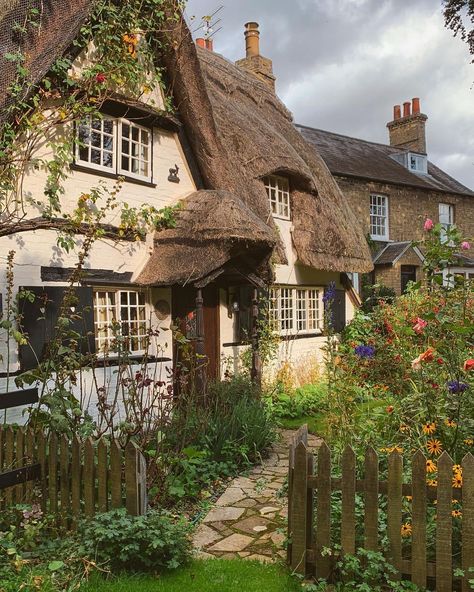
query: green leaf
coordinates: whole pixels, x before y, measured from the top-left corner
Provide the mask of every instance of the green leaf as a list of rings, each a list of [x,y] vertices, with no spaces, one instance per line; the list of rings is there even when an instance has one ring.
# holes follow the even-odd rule
[[[48,565],[48,569],[53,572],[57,571],[64,567],[65,563],[64,562],[59,560],[57,560],[50,562]]]

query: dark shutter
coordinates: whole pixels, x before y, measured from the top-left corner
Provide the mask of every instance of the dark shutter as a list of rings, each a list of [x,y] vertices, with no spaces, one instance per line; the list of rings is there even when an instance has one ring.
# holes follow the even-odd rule
[[[19,350],[20,358],[20,366],[22,371],[31,370],[37,366],[37,361],[43,359],[49,343],[54,337],[58,318],[65,292],[69,288],[63,287],[51,287],[24,287],[23,290],[33,293],[35,297],[33,303],[26,298],[20,298],[19,304],[22,331],[28,335],[29,344],[20,346]],[[74,312],[71,311],[72,322],[67,330],[77,332],[81,337],[79,341],[79,350],[84,354],[95,352],[93,301],[93,292],[91,287],[76,287],[74,289],[77,299]]]
[[[332,327],[335,332],[339,333],[345,328],[346,324],[346,291],[343,289],[336,289],[335,294],[332,305]]]

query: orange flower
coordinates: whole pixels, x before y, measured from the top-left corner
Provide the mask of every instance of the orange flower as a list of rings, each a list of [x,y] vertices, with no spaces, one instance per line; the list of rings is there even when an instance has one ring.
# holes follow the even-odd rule
[[[434,487],[436,487],[438,483],[436,479],[428,479],[427,482],[428,485]]]
[[[457,473],[453,476],[452,481],[453,488],[461,488],[463,483],[463,478],[461,474],[459,473]]]
[[[406,523],[402,525],[401,530],[401,536],[403,537],[407,537],[411,536],[412,530],[412,526],[410,523]]]
[[[462,475],[462,466],[458,464],[454,464],[456,465],[453,465],[453,473],[458,473]]]
[[[474,359],[467,359],[465,362],[463,367],[466,372],[469,371],[474,370]]]
[[[426,470],[428,473],[432,473],[436,472],[437,468],[435,463],[430,459],[426,461]]]
[[[423,426],[422,428],[424,433],[427,434],[433,434],[436,430],[436,423],[432,422],[426,422]]]
[[[462,517],[462,513],[461,511],[456,509],[452,511],[452,516],[455,518],[460,518]]]
[[[429,440],[426,445],[427,449],[430,454],[439,455],[441,454],[442,450],[442,444],[439,440],[435,439],[433,440]]]
[[[465,439],[464,442],[466,445],[471,446],[474,444],[474,440],[469,438],[470,439]]]
[[[429,362],[434,360],[434,349],[430,346],[426,351],[421,354],[411,362],[411,365],[414,370],[418,370],[422,368],[421,367],[422,362]]]
[[[447,419],[446,418],[445,423],[446,426],[452,428],[457,426],[455,425],[457,425],[455,421],[451,419]]]

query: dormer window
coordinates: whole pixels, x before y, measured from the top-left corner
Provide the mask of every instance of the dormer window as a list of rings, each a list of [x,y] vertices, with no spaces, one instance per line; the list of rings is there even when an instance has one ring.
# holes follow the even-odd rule
[[[273,175],[268,177],[264,178],[264,182],[270,204],[271,211],[274,216],[281,219],[290,220],[290,201],[289,180],[285,177]]]
[[[427,157],[424,155],[416,154],[412,153],[408,153],[408,167],[411,171],[421,173],[427,173]]]
[[[125,119],[105,116],[100,119],[94,119],[90,117],[79,124],[77,132],[76,163],[85,167],[147,181],[151,181],[152,174],[151,167],[152,131],[147,128]]]

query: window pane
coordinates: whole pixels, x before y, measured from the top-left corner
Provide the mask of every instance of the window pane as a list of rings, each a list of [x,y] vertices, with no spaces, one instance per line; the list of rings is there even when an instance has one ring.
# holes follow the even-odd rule
[[[121,163],[122,161],[121,168],[125,170],[129,170],[129,158],[124,156],[122,156]]]
[[[137,141],[139,141],[139,130],[137,127],[133,127],[132,130],[132,140]]]
[[[113,154],[110,152],[104,152],[103,155],[103,165],[109,168],[112,168],[113,166]]]
[[[130,132],[130,126],[127,124],[123,123],[122,126],[122,137],[129,138]]]
[[[91,123],[91,126],[93,130],[101,130],[102,125],[102,121],[98,119],[94,119]]]
[[[80,148],[79,146],[79,156],[80,160],[87,161],[89,161],[89,150],[88,146],[83,147],[82,145]]]
[[[263,179],[269,201],[272,214],[288,219],[290,219],[290,205],[289,182],[286,177],[272,176]]]
[[[95,149],[91,149],[90,154],[90,162],[94,164],[100,165],[101,163],[101,154],[100,150]]]

